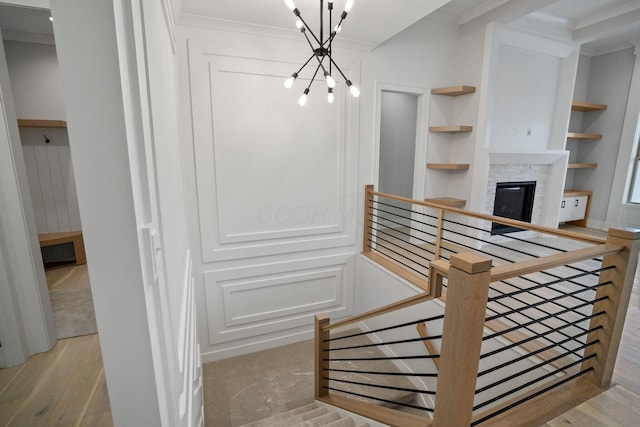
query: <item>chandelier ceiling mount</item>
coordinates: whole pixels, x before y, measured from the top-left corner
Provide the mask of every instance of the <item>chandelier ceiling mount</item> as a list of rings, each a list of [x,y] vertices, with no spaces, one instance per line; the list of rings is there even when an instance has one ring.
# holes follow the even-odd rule
[[[315,57],[318,63],[313,76],[298,102],[300,106],[304,106],[307,100],[307,96],[318,72],[322,70],[328,89],[327,99],[329,103],[334,103],[334,89],[337,82],[332,75],[334,67],[345,81],[346,86],[349,87],[351,93],[354,97],[358,97],[360,93],[358,88],[349,80],[334,60],[332,54],[332,43],[337,34],[341,31],[343,22],[354,4],[354,0],[347,0],[338,24],[334,28],[332,22],[333,18],[334,0],[327,0],[327,8],[329,12],[329,28],[327,40],[324,37],[325,33],[324,24],[324,0],[319,0],[320,4],[320,22],[318,34],[314,33],[303,18],[300,11],[295,5],[294,0],[285,0],[285,3],[297,18],[296,23],[296,27],[302,32],[312,51],[311,55],[304,64],[285,81],[284,86],[287,88],[291,88],[301,72]]]

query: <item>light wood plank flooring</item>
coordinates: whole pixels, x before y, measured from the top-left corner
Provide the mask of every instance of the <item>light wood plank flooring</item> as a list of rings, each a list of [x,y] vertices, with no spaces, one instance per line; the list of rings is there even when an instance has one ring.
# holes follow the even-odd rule
[[[29,426],[113,426],[111,415],[97,334],[60,340],[49,352],[34,355],[24,365],[0,370],[0,425],[20,427]]]
[[[98,335],[94,334],[60,340],[49,352],[34,355],[23,365],[0,370],[0,426],[86,426],[109,427],[113,425],[103,368]],[[86,264],[81,266],[71,265],[63,265],[46,269],[48,290],[61,289],[84,288],[90,286]]]

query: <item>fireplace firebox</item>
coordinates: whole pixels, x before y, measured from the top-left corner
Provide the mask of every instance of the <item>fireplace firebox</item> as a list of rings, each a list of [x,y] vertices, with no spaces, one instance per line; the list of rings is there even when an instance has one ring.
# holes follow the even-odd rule
[[[497,183],[494,206],[493,215],[522,221],[530,223],[532,216],[536,183],[535,181],[528,181],[524,182],[507,182]],[[491,233],[493,235],[504,234],[523,230],[520,228],[492,222]]]

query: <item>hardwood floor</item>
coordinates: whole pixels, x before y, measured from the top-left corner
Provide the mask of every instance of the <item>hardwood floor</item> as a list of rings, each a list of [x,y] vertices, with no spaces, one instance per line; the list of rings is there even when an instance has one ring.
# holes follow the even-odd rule
[[[51,351],[33,356],[24,365],[0,370],[0,426],[82,426],[108,427],[113,426],[97,334],[59,340]],[[584,427],[617,426],[627,427],[636,426],[640,415],[640,284],[637,278],[630,303],[613,380],[614,387],[547,423],[542,427],[557,427],[571,425]],[[204,366],[205,400],[205,409],[208,415],[208,425],[215,427],[223,425],[212,415],[227,411],[217,406],[212,394],[224,394],[220,381],[223,374],[229,377],[237,375],[236,379],[225,377],[227,381],[243,382],[247,379],[240,374],[243,361],[248,355],[223,361],[226,368],[222,373],[210,364]],[[48,270],[47,276],[50,287],[61,288],[88,285],[86,266],[73,266]],[[280,356],[284,362],[287,356],[273,348],[266,359],[255,353],[250,359],[267,360],[276,365]],[[243,406],[242,399],[232,399],[228,396],[222,399],[228,405]],[[298,389],[287,402],[300,401],[301,395]],[[264,378],[264,370],[255,365],[256,375]],[[285,391],[269,389],[283,399]],[[283,376],[279,381],[287,382]],[[288,370],[281,375],[287,376]]]
[[[0,426],[113,426],[111,416],[98,338],[97,334],[60,340],[49,352],[34,355],[23,365],[0,370]]]
[[[0,370],[0,426],[87,426],[108,427],[113,425],[100,350],[98,335],[93,334],[60,340],[49,352],[34,355],[23,365]],[[46,269],[46,276],[49,290],[82,288],[90,287],[86,264],[81,266],[71,265],[63,265]]]

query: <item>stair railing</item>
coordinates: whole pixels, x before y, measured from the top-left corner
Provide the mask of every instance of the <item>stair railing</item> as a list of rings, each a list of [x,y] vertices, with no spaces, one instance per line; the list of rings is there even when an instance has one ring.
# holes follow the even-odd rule
[[[367,187],[365,203],[365,243],[363,255],[387,268],[426,291],[415,296],[333,324],[323,314],[316,319],[316,398],[390,425],[451,427],[475,425],[537,425],[592,396],[610,383],[638,259],[640,230],[610,229],[607,241],[566,232],[377,193]],[[357,400],[366,397],[334,385],[335,363],[351,363],[334,355],[346,349],[370,348],[379,345],[388,351],[383,358],[404,361],[420,357],[438,362],[431,372],[418,372],[417,376],[428,383],[428,388],[413,390],[432,399],[432,408],[420,404],[415,410],[424,410],[423,416],[406,413]],[[510,238],[477,237],[483,226],[467,226],[462,216],[501,222],[527,230],[588,243],[581,248],[570,250],[516,236],[519,245],[508,244]],[[330,332],[352,325],[367,325],[387,315],[394,317],[418,304],[431,304],[430,311],[437,305],[431,300],[438,299],[445,301],[444,313],[335,338]],[[430,327],[431,337],[422,332],[417,338],[387,341],[374,339],[372,344],[335,346],[336,342],[355,335],[397,333],[406,327],[418,328],[425,322],[441,323],[439,329]],[[431,349],[420,356],[394,354],[393,346],[413,342]],[[419,206],[418,212],[404,205],[382,205],[382,197]],[[382,217],[385,213],[406,209],[409,214],[399,221],[394,215]],[[521,353],[510,362],[499,361],[505,351]],[[455,240],[465,229],[473,231]],[[393,375],[417,375],[410,371]],[[520,246],[537,248],[523,251]],[[514,250],[517,256],[504,256]],[[438,211],[425,213],[424,208]]]

